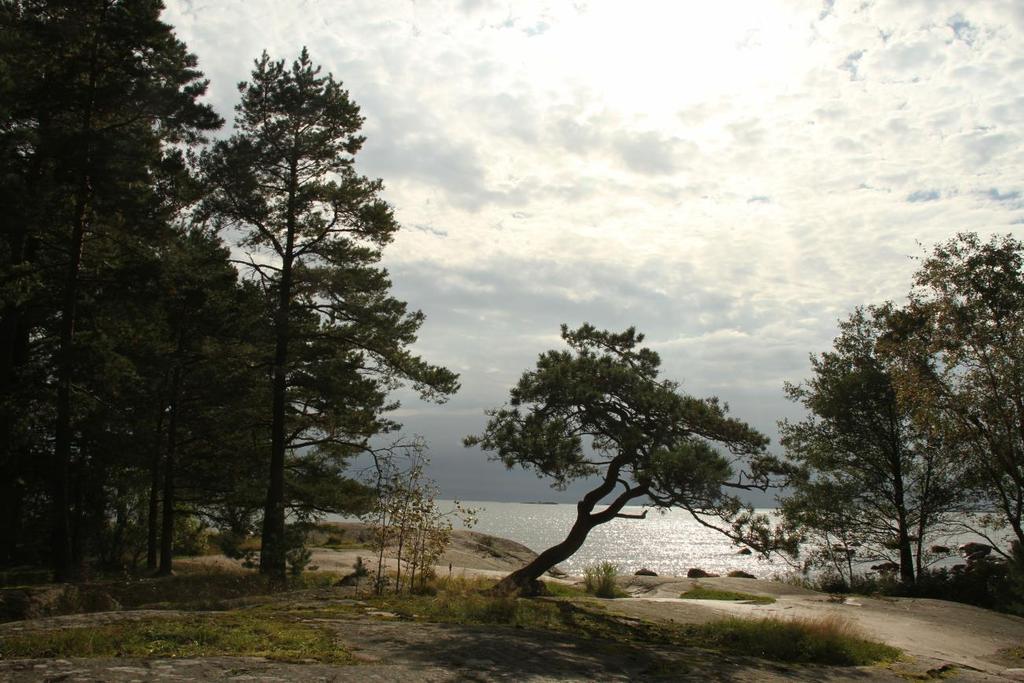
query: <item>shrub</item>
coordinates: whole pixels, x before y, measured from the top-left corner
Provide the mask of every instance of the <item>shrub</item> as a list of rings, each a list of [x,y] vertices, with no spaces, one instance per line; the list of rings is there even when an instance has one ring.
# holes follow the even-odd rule
[[[603,598],[613,598],[620,597],[625,594],[618,588],[616,581],[619,571],[618,565],[606,561],[584,568],[584,585],[587,593]]]
[[[192,515],[176,514],[174,520],[174,537],[173,546],[177,556],[201,556],[209,553],[208,538],[210,534],[209,527],[198,518]]]
[[[286,559],[289,572],[293,577],[297,577],[304,571],[311,561],[312,553],[306,546],[307,538],[311,529],[311,525],[300,522],[287,526],[285,531]]]

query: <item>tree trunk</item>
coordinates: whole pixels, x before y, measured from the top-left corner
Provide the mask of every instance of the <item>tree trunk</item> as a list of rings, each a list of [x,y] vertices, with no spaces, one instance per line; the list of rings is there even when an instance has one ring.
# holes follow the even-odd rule
[[[591,515],[582,502],[578,504],[577,518],[566,538],[561,542],[547,549],[525,566],[511,573],[500,581],[493,589],[495,593],[502,594],[517,593],[525,595],[535,594],[537,590],[536,581],[558,563],[565,561],[577,552],[585,541],[591,529],[599,524],[591,520]]]
[[[73,375],[73,351],[84,240],[91,218],[93,194],[92,175],[93,170],[92,147],[96,85],[98,76],[98,51],[99,31],[92,34],[89,58],[88,78],[84,89],[85,97],[78,132],[82,138],[81,147],[74,153],[77,182],[74,216],[68,248],[69,255],[61,306],[57,355],[57,395],[55,409],[54,457],[50,473],[53,499],[52,562],[55,581],[61,582],[76,578],[80,565],[75,567],[71,522],[69,518],[69,470],[71,461],[72,425],[71,387]],[[109,4],[103,2],[99,7],[95,25],[100,25],[105,19]]]
[[[592,529],[619,516],[622,508],[628,501],[646,494],[646,489],[639,487],[628,489],[622,493],[604,510],[594,514],[593,509],[601,500],[615,489],[622,463],[629,459],[621,454],[610,464],[602,484],[588,493],[577,505],[577,517],[566,538],[561,542],[544,551],[540,555],[525,566],[507,575],[491,591],[496,594],[511,594],[532,595],[538,593],[541,588],[538,584],[538,579],[555,565],[568,559],[580,549]]]
[[[59,336],[54,457],[51,469],[53,535],[52,540],[52,558],[54,582],[64,582],[74,578],[71,543],[71,526],[69,516],[69,470],[71,458],[72,427],[71,422],[71,390],[73,367],[73,348],[80,270],[88,210],[86,198],[88,179],[85,187],[81,188],[76,204],[76,219],[72,229],[70,254],[64,287]]]
[[[18,531],[21,526],[21,505],[25,489],[20,480],[25,461],[23,444],[16,437],[16,405],[19,401],[15,396],[18,385],[18,371],[28,362],[29,327],[26,323],[24,306],[6,302],[0,316],[0,502],[0,565],[13,564],[18,544]],[[18,267],[31,260],[22,217],[4,215],[3,227],[9,234],[7,242],[12,269],[16,271]]]
[[[272,383],[273,404],[272,409],[271,457],[268,489],[264,513],[263,530],[261,543],[260,572],[270,577],[273,582],[283,584],[286,578],[285,509],[284,481],[286,438],[287,373],[293,254],[295,231],[293,204],[294,190],[289,196],[289,211],[285,250],[282,256],[281,277],[275,325],[276,339]],[[292,169],[293,179],[297,173],[294,163]]]
[[[157,575],[162,576],[169,576],[172,572],[172,563],[174,528],[174,514],[175,496],[174,485],[180,386],[182,372],[180,366],[176,366],[173,372],[168,427],[167,448],[164,461],[162,513],[162,524],[160,544],[160,561]]]
[[[914,562],[908,526],[903,469],[901,440],[899,434],[899,423],[896,417],[892,414],[891,448],[889,452],[891,471],[893,482],[893,502],[896,514],[897,532],[897,542],[900,560],[900,574],[901,582],[908,584],[913,584],[915,580]]]
[[[147,570],[157,570],[159,523],[159,496],[160,492],[164,410],[163,399],[160,400],[155,432],[154,453],[151,462],[151,478],[148,504],[147,527]]]
[[[86,479],[87,473],[83,465],[87,456],[79,446],[79,459],[71,465],[70,470],[74,476],[69,476],[69,489],[73,502],[68,511],[70,538],[70,560],[72,575],[76,580],[81,580],[84,576],[86,552],[85,544],[86,506],[85,494],[88,483]]]

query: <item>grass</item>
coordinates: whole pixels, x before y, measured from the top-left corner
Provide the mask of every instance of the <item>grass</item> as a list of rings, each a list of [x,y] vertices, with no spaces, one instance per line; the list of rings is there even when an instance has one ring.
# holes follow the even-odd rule
[[[898,658],[901,654],[898,649],[869,640],[849,622],[837,617],[825,617],[817,619],[800,619],[784,620],[772,618],[755,620],[734,618],[686,627],[703,646],[778,661],[794,663],[812,663],[847,666],[867,665]]]
[[[556,581],[545,581],[544,583],[549,595],[556,597],[572,598],[585,596],[587,593],[582,589],[574,585]]]
[[[997,653],[1004,658],[1011,661],[1015,664],[1024,664],[1024,646],[1010,648],[1001,650]]]
[[[219,655],[258,656],[283,661],[300,661],[311,660],[334,663],[352,663],[353,657],[335,642],[335,637],[330,631],[296,621],[272,617],[266,614],[229,613],[225,614],[197,614],[182,618],[154,618],[138,621],[22,633],[0,638],[0,659],[71,657],[194,657]]]
[[[376,609],[395,613],[404,619],[443,623],[486,625],[499,625],[542,630],[562,630],[557,603],[503,596],[489,596],[483,592],[495,584],[493,580],[454,577],[436,580],[431,594],[413,595],[387,595],[370,598],[366,601]]]
[[[613,598],[626,597],[626,593],[618,587],[617,580],[619,569],[615,564],[608,561],[584,568],[584,584],[586,593],[602,598]]]
[[[192,574],[128,584],[115,591],[126,608],[143,604],[195,609],[230,603],[233,598],[251,596],[249,608],[217,613],[197,612],[184,617],[160,617],[80,628],[17,633],[0,639],[0,658],[117,656],[184,657],[219,655],[252,655],[288,661],[309,660],[346,663],[352,659],[319,620],[344,620],[363,616],[368,611],[390,612],[403,620],[509,627],[560,633],[594,640],[594,647],[622,649],[645,654],[651,646],[666,645],[702,649],[790,663],[864,665],[898,657],[899,650],[868,640],[848,623],[838,620],[729,619],[703,624],[652,622],[620,617],[606,610],[607,604],[582,595],[578,588],[549,581],[550,597],[529,599],[488,595],[483,592],[494,584],[486,579],[442,578],[434,581],[428,594],[372,596],[359,601],[292,598],[287,594],[257,597],[270,591],[259,575],[224,572],[206,575]],[[304,575],[301,587],[323,585],[328,577]]]
[[[483,591],[493,583],[481,580],[447,579],[438,582],[435,595],[378,597],[367,601],[377,609],[393,612],[403,619],[462,624],[495,625],[559,632],[582,637],[611,641],[611,646],[638,649],[659,644],[701,648],[789,663],[811,663],[835,665],[866,665],[897,658],[901,653],[897,649],[869,640],[847,621],[837,618],[789,620],[771,619],[728,619],[701,624],[655,623],[622,618],[607,612],[601,603],[577,596],[530,599],[484,595]]]
[[[698,584],[688,591],[681,594],[679,598],[686,599],[719,600],[730,601],[744,601],[756,604],[772,604],[776,602],[775,598],[768,596],[739,592],[706,588]]]

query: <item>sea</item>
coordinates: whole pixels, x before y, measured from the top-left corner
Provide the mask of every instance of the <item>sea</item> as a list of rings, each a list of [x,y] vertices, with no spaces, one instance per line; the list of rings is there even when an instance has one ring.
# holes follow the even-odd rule
[[[690,568],[699,568],[709,573],[723,575],[734,570],[741,570],[760,578],[783,578],[800,573],[797,564],[778,557],[764,559],[755,553],[745,554],[722,533],[698,523],[687,511],[676,509],[665,510],[649,509],[645,519],[616,519],[591,529],[583,548],[558,566],[569,574],[580,575],[586,567],[610,561],[623,573],[631,574],[642,567],[663,575],[685,576]],[[475,501],[459,501],[462,506],[476,511],[476,522],[470,529],[516,541],[538,553],[564,540],[576,517],[576,504]],[[957,533],[936,540],[955,549],[961,543],[984,540],[974,534]],[[947,566],[964,561],[954,554],[932,566]],[[454,510],[455,502],[439,500],[438,505],[442,511]],[[641,514],[645,508],[638,506],[626,506],[623,513]],[[756,510],[774,517],[775,509]],[[331,515],[328,519],[346,520]]]
[[[617,565],[621,573],[633,573],[643,567],[662,575],[685,575],[690,568],[700,568],[709,573],[724,574],[733,570],[742,570],[761,578],[787,575],[796,569],[780,560],[767,561],[753,554],[745,555],[722,533],[703,526],[684,511],[676,509],[661,512],[651,509],[645,519],[615,519],[592,529],[582,549],[558,566],[570,574],[581,574],[584,568],[606,561]],[[574,522],[576,514],[576,504],[461,501],[462,506],[477,510],[477,521],[473,530],[518,541],[538,553],[563,540]],[[629,514],[640,514],[644,508],[627,506],[622,512]],[[441,509],[450,509],[450,501],[438,501]]]

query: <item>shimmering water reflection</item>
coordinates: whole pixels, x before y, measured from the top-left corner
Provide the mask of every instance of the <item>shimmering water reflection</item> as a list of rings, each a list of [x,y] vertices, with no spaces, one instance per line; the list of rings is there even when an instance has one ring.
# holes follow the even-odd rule
[[[615,563],[626,574],[645,566],[659,574],[685,575],[688,569],[697,567],[711,573],[724,574],[732,570],[743,570],[762,578],[790,573],[792,569],[782,561],[764,561],[754,555],[740,555],[727,537],[698,523],[686,511],[672,510],[663,513],[651,509],[645,519],[617,519],[593,529],[583,547],[571,558],[559,566],[571,574],[581,574],[584,567],[604,561]],[[575,504],[536,504],[462,501],[464,505],[479,510],[478,522],[474,530],[518,541],[535,551],[540,552],[564,539],[575,519],[576,509]],[[625,507],[624,512],[639,515],[643,507]]]

